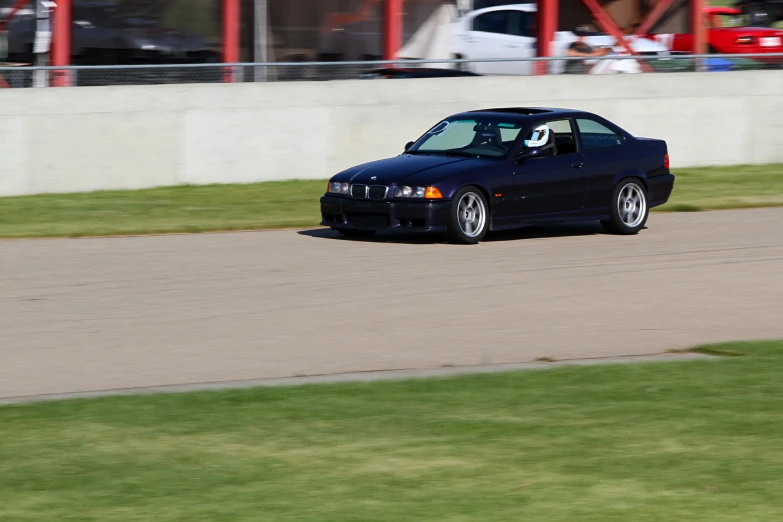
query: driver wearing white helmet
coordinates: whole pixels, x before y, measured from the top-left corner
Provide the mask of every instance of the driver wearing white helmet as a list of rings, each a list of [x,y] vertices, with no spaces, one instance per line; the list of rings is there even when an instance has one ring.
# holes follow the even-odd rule
[[[541,124],[534,128],[524,141],[525,148],[539,148],[550,153],[553,157],[557,153],[555,145],[555,133],[545,124]]]

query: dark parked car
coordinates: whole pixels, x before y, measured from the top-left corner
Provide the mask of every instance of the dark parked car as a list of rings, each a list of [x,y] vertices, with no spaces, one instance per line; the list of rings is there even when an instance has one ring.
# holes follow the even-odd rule
[[[339,173],[329,180],[326,193],[320,200],[322,224],[351,237],[369,236],[379,230],[446,231],[453,242],[478,243],[488,231],[515,228],[531,224],[571,221],[600,221],[609,232],[620,234],[635,234],[645,226],[650,208],[666,203],[673,189],[674,178],[669,169],[668,147],[664,140],[636,137],[599,115],[576,110],[545,108],[497,108],[459,113],[442,120],[414,142],[408,143],[401,155],[356,166]]]
[[[121,4],[109,2],[77,2],[72,5],[71,44],[72,63],[89,65],[104,64],[179,63],[185,62],[210,63],[219,61],[219,55],[208,48],[207,42],[198,35],[184,31],[159,26],[158,20],[150,17],[135,15]],[[26,13],[18,16],[8,24],[8,53],[11,61],[30,63],[34,61],[32,52],[35,39],[36,24],[35,15],[28,9]],[[51,16],[56,18],[56,9]]]

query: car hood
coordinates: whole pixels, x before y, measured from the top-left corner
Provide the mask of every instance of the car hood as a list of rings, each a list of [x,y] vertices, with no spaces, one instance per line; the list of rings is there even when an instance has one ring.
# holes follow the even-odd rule
[[[392,184],[413,183],[424,185],[435,183],[443,179],[489,163],[496,165],[498,161],[488,159],[431,155],[423,155],[403,154],[398,156],[362,164],[343,171],[332,179],[339,181],[366,184],[388,185]]]
[[[118,28],[125,33],[158,45],[168,45],[188,43],[194,43],[201,44],[201,38],[194,34],[183,30],[162,27],[155,28],[127,24]]]
[[[115,3],[116,8],[122,13],[133,14],[137,16],[142,15],[146,17],[162,20],[170,10],[176,3],[176,0],[117,0]]]

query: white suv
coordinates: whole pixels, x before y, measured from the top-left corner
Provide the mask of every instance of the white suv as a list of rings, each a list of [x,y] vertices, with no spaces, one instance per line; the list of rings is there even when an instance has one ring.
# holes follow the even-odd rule
[[[459,58],[480,60],[485,59],[535,58],[536,54],[537,35],[535,25],[537,17],[537,5],[530,3],[497,6],[471,11],[454,23],[452,33],[454,51]],[[522,75],[532,74],[535,61],[498,61],[496,62],[476,62],[464,64],[463,68],[479,74]],[[647,54],[668,55],[669,51],[665,46],[648,38],[627,36],[627,41],[635,52]],[[556,56],[564,56],[568,47],[578,37],[571,31],[556,31],[552,54]],[[592,46],[613,47],[618,42],[612,35],[598,34],[586,37],[586,42]],[[558,73],[563,71],[565,63],[561,61],[549,62],[549,73]],[[619,45],[616,52],[623,53],[625,49]]]

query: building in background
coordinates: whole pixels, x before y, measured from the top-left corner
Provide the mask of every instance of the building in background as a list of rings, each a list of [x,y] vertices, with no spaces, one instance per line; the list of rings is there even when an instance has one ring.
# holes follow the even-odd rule
[[[316,2],[305,0],[244,0],[243,7],[244,14],[253,9],[256,2],[266,3],[268,9],[270,61],[334,61],[382,59],[383,20],[382,15],[383,0],[320,0]],[[469,10],[526,2],[497,0],[405,0],[404,6],[403,45],[398,58],[438,59],[454,57],[452,38],[449,26],[460,16]],[[604,0],[599,2],[619,27],[631,27],[644,18],[655,7],[655,0]],[[578,26],[590,24],[599,26],[582,0],[560,0],[558,31],[569,31]],[[678,0],[650,31],[666,33],[689,32],[688,0]],[[253,33],[246,30],[243,34],[243,57],[252,61]]]
[[[383,58],[383,0],[239,0],[241,13],[240,49],[239,58],[243,62],[353,61],[376,60]],[[104,0],[114,4],[116,15],[134,27],[122,28],[129,34],[151,38],[176,40],[175,32],[182,41],[187,35],[218,57],[222,49],[223,0]],[[404,0],[402,47],[397,57],[431,59],[454,58],[453,37],[449,27],[459,16],[471,10],[492,6],[521,3],[501,0]],[[619,27],[629,27],[643,18],[656,6],[656,0],[598,0],[600,4]],[[578,26],[587,24],[598,25],[582,0],[560,0],[558,30],[571,30]],[[650,32],[655,33],[687,33],[690,27],[688,0],[677,0]],[[77,25],[72,38],[86,38],[85,24],[73,20]],[[82,0],[73,0],[75,13],[84,6],[95,2]],[[0,10],[13,4],[16,0],[0,0]],[[179,42],[175,42],[172,58],[177,56]],[[72,45],[76,51],[82,45]]]

